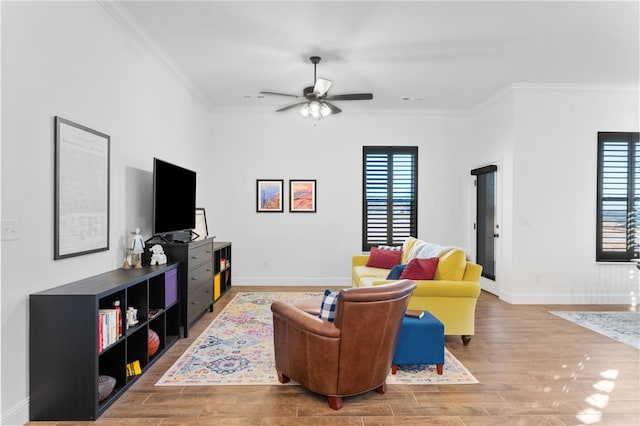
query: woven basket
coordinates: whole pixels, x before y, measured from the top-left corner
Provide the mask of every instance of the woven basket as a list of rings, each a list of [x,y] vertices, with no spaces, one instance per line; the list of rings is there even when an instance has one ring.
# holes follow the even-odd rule
[[[98,401],[102,401],[110,395],[113,391],[115,387],[116,383],[116,379],[113,377],[105,375],[99,375],[98,380]]]

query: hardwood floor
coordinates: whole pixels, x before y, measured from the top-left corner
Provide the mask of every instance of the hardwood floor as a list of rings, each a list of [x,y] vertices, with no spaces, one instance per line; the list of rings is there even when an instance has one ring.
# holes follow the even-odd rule
[[[337,412],[329,408],[325,397],[313,394],[298,386],[240,386],[154,387],[155,383],[238,291],[302,291],[310,287],[241,287],[235,286],[217,302],[214,313],[206,313],[191,329],[189,338],[180,340],[95,422],[31,422],[27,425],[89,425],[93,424],[124,425],[365,425],[604,425],[627,426],[640,425],[640,351],[549,314],[548,310],[629,310],[625,305],[510,305],[487,293],[480,295],[476,312],[476,334],[466,348],[458,336],[446,338],[446,346],[481,383],[470,385],[389,385],[385,395],[374,392],[344,399],[344,407]]]

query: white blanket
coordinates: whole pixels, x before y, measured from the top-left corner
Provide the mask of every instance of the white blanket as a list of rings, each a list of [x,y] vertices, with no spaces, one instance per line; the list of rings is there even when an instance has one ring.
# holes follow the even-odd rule
[[[409,260],[414,257],[424,259],[430,258],[439,257],[448,252],[454,249],[460,249],[465,252],[465,256],[468,261],[468,256],[465,250],[455,246],[442,246],[437,244],[425,242],[414,249],[410,255]]]

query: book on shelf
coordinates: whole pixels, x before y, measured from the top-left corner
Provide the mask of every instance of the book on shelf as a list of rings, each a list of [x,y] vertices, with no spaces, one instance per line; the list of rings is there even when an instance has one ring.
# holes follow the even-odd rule
[[[103,348],[103,323],[101,320],[101,318],[99,314],[98,321],[98,352],[101,352]]]
[[[98,352],[100,352],[104,349],[117,341],[121,337],[119,323],[119,318],[117,309],[99,309],[98,314]]]
[[[419,319],[423,317],[424,315],[424,311],[418,310],[411,310],[407,309],[405,313],[405,316]]]
[[[131,377],[136,376],[141,374],[141,368],[139,360],[136,360],[132,362],[127,364],[126,365],[126,375],[127,377]]]

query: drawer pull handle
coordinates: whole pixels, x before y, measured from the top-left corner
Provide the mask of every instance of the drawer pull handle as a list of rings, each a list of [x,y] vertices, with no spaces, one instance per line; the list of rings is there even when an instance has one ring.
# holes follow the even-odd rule
[[[198,303],[197,301],[193,301],[192,304],[194,304],[194,305]]]
[[[194,277],[196,276],[192,277],[193,282],[194,281],[197,281],[198,279],[198,277]]]
[[[191,259],[197,260],[199,258],[196,256],[192,256]]]

